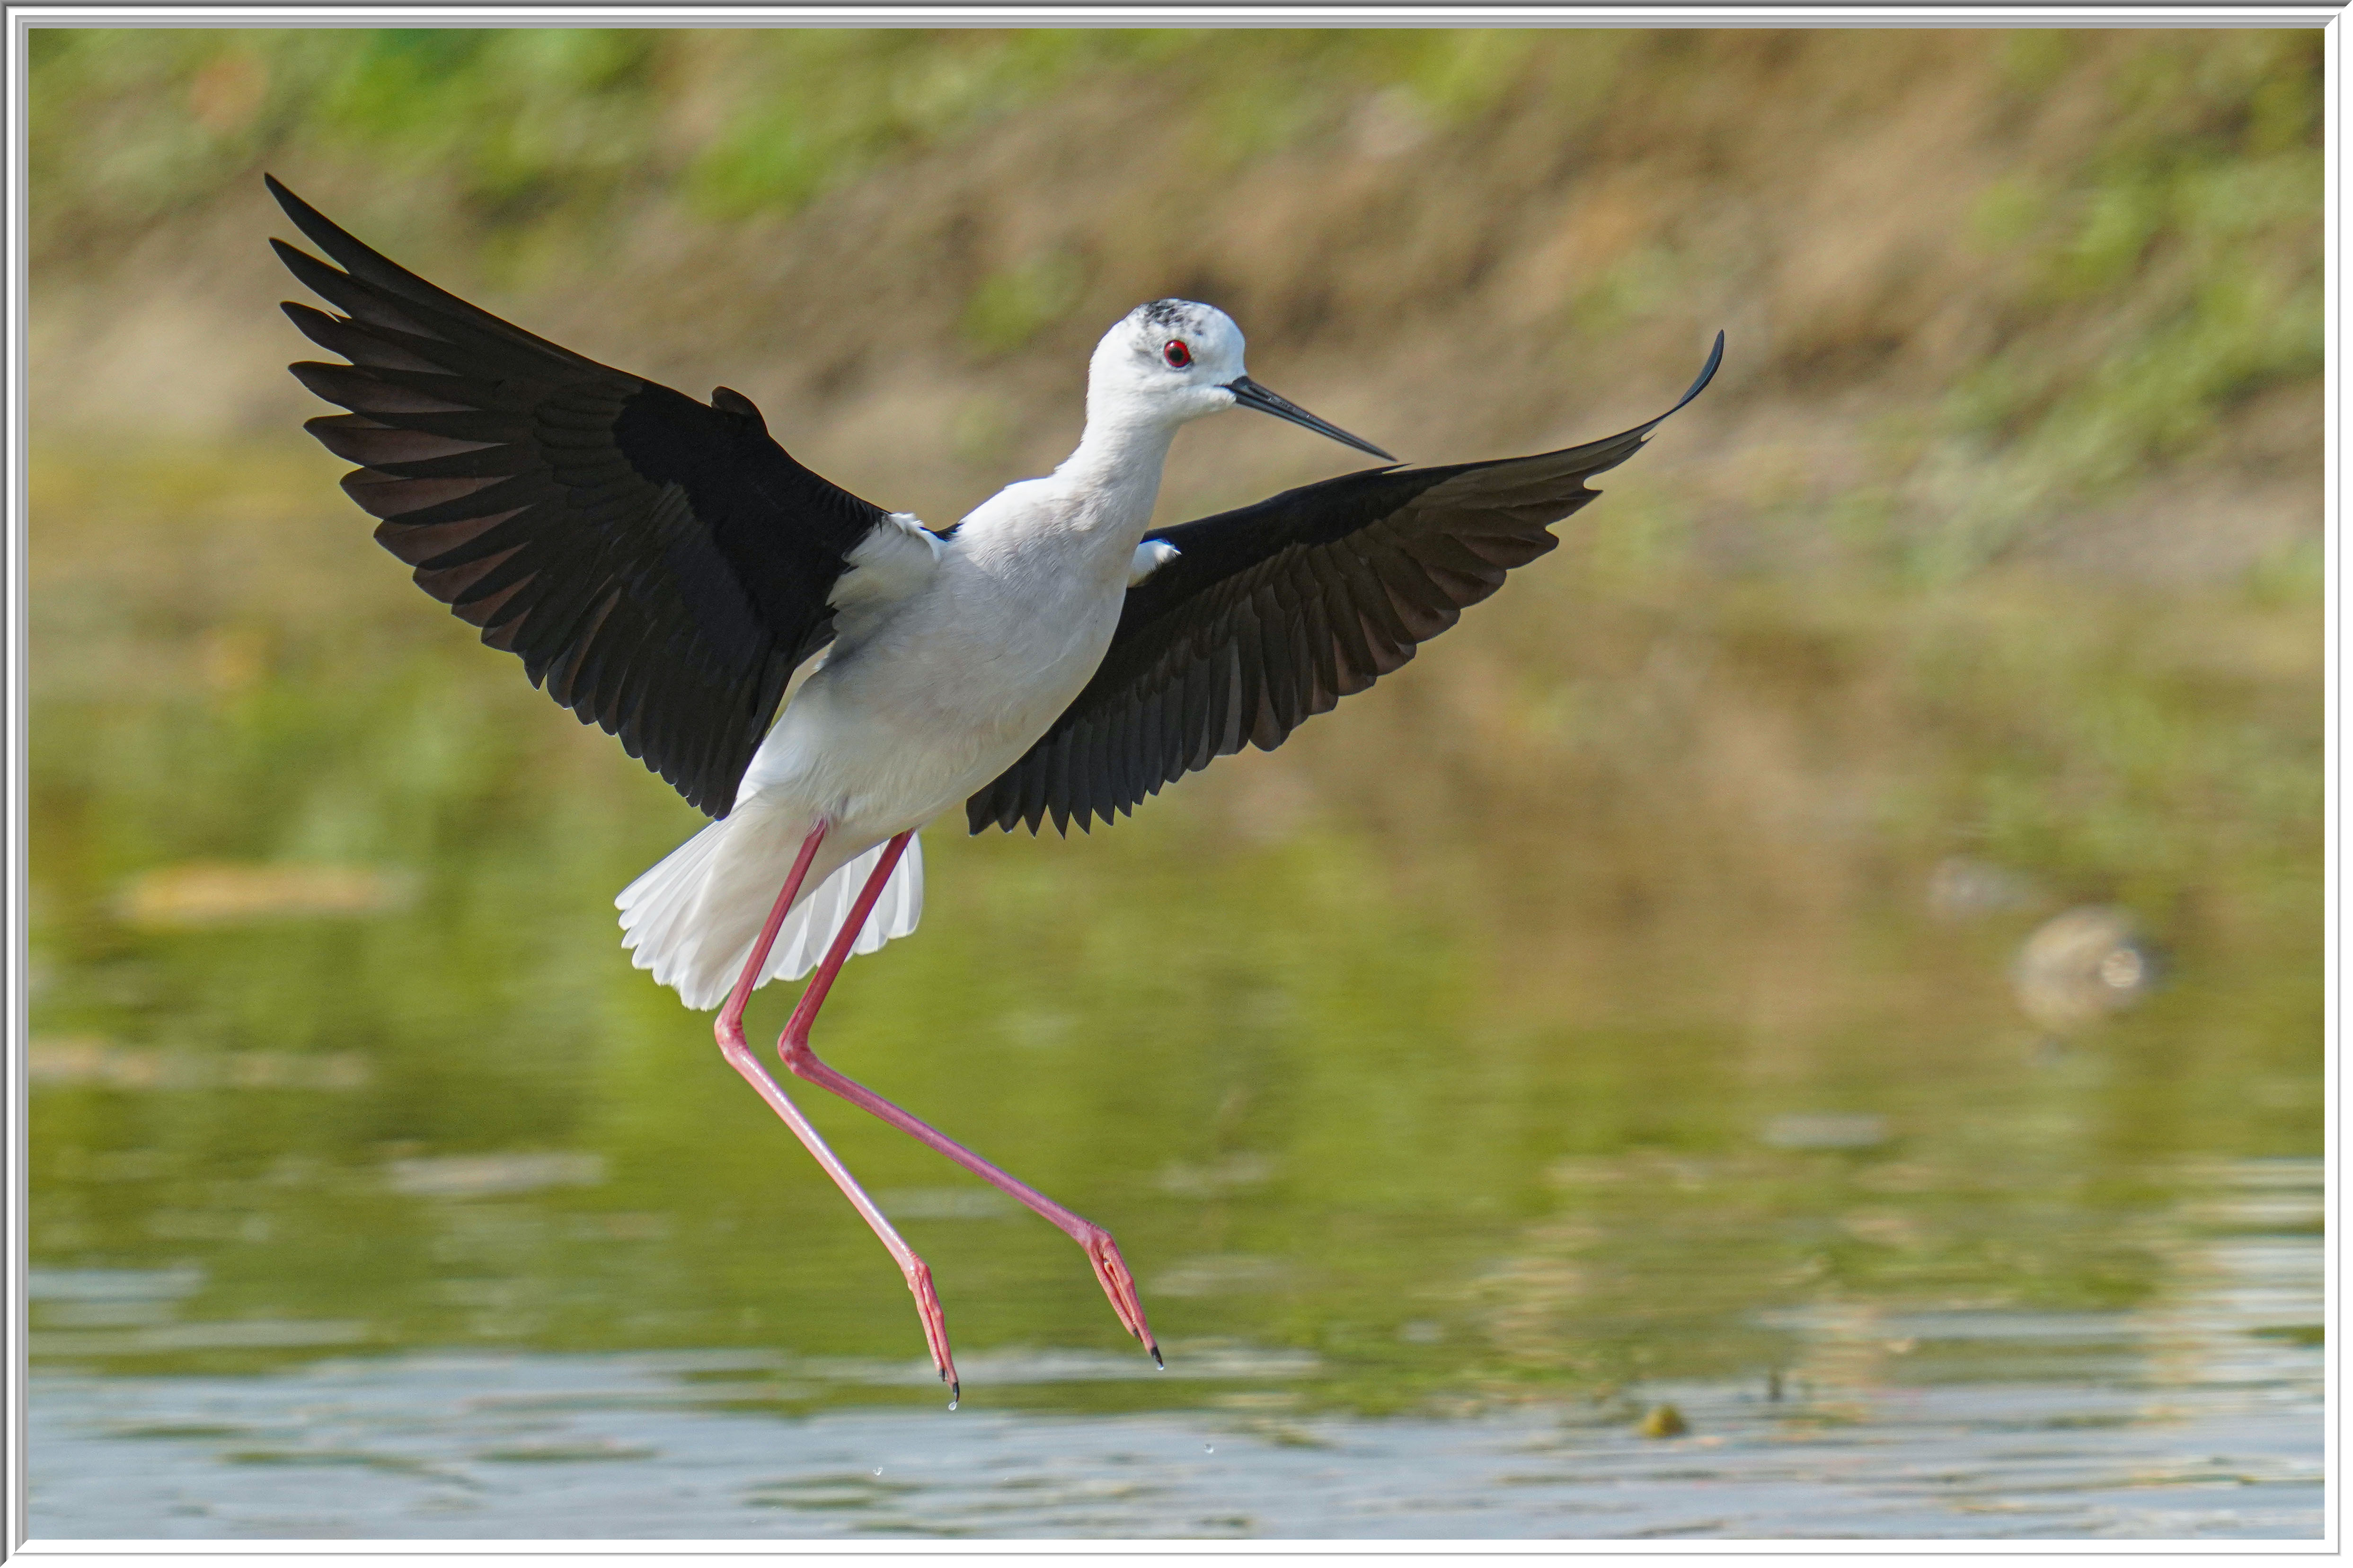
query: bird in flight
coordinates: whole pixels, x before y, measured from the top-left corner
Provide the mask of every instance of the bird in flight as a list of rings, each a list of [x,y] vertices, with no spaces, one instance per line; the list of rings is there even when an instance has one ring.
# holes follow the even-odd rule
[[[1018,1199],[1081,1244],[1124,1327],[1161,1361],[1131,1273],[1111,1235],[826,1064],[810,1047],[810,1026],[842,963],[915,929],[923,897],[918,829],[961,803],[971,832],[1111,821],[1166,784],[1249,744],[1271,751],[1306,719],[1373,685],[1556,542],[1547,530],[1596,497],[1585,480],[1622,462],[1715,374],[1723,334],[1683,398],[1660,417],[1600,441],[1529,457],[1413,468],[1267,390],[1245,374],[1242,333],[1221,310],[1173,298],[1136,307],[1104,334],[1091,359],[1082,439],[1054,473],[1009,486],[943,531],[861,500],[802,466],[774,439],[751,400],[722,386],[704,403],[536,337],[399,268],[269,177],[269,192],[327,261],[273,238],[278,257],[334,310],[287,302],[295,327],[342,362],[291,364],[305,387],[348,412],[310,419],[307,430],[355,468],[342,482],[415,580],[584,722],[596,722],[713,820],[617,897],[632,963],[715,1019],[721,1052],[817,1159],[901,1266],[941,1378],[960,1394],[937,1292],[923,1264],[745,1043],[742,1013],[758,984],[813,973],[777,1046],[786,1069],[895,1126]],[[1238,406],[1282,417],[1387,462],[1174,527],[1151,525],[1163,464],[1180,426]]]

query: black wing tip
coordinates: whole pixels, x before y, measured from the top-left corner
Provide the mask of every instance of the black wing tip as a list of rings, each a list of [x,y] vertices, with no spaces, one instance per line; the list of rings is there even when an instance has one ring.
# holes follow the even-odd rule
[[[993,791],[985,790],[968,797],[966,804],[967,832],[969,837],[977,837],[994,827],[1009,833],[1018,816],[1008,818],[995,800]]]
[[[1722,363],[1726,344],[1726,332],[1720,328],[1715,336],[1709,356],[1689,389],[1677,405],[1678,408],[1688,403],[1709,385]]]
[[[322,228],[340,234],[340,230],[318,210],[294,193],[273,174],[265,171],[263,177],[266,187],[286,215],[304,234],[317,243],[326,244],[318,231]]]
[[[351,278],[381,293],[388,293],[410,305],[453,302],[463,309],[474,309],[391,261],[326,216],[271,176],[264,174],[271,194],[301,233],[323,254],[323,260],[273,237],[269,242],[283,262],[301,279],[303,264],[325,268],[332,275]]]
[[[347,324],[349,319],[300,300],[280,300],[280,310],[297,329],[314,344],[327,352],[343,354],[347,360],[350,356],[345,350],[332,346],[320,336],[322,331],[330,332]]]
[[[1721,364],[1725,348],[1726,333],[1720,328],[1715,337],[1710,353],[1694,380],[1675,405],[1643,427],[1645,434],[1694,401],[1712,382]]]
[[[1413,472],[1446,474],[1591,451],[1631,439],[1636,444],[1624,454],[1588,472],[1588,477],[1612,468],[1646,444],[1651,432],[1694,400],[1711,384],[1723,361],[1727,334],[1721,328],[1715,335],[1708,356],[1694,381],[1672,406],[1647,422],[1597,441],[1523,458],[1478,460]],[[1382,468],[1359,471],[1368,474],[1392,471]],[[1163,529],[1149,537],[1160,537],[1167,531]]]
[[[1584,477],[1590,478],[1619,465],[1647,446],[1650,437],[1660,426],[1693,402],[1712,382],[1721,365],[1727,338],[1721,328],[1715,336],[1709,355],[1695,378],[1677,402],[1663,413],[1634,427],[1580,447],[1564,448],[1568,453],[1596,451],[1630,441],[1625,450],[1588,469]],[[1592,490],[1587,499],[1600,492]]]

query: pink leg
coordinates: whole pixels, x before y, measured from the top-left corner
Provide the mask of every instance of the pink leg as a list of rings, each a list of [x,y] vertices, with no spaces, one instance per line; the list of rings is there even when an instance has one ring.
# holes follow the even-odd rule
[[[903,1240],[841,1162],[747,1047],[742,1024],[743,1014],[762,966],[830,826],[821,819],[805,840],[790,875],[753,949],[750,960],[715,1023],[714,1033],[724,1058],[787,1125],[843,1193],[897,1261],[916,1302],[929,1348],[943,1380],[952,1384],[951,1410],[961,1395],[944,1327],[944,1316],[928,1268]]]
[[[835,1094],[912,1136],[1018,1200],[1083,1247],[1122,1324],[1148,1349],[1157,1364],[1163,1359],[1146,1321],[1134,1281],[1112,1237],[1099,1226],[1062,1206],[891,1102],[830,1068],[816,1056],[808,1042],[810,1027],[834,980],[912,835],[903,833],[892,839],[829,950],[804,992],[777,1046],[786,1070]]]

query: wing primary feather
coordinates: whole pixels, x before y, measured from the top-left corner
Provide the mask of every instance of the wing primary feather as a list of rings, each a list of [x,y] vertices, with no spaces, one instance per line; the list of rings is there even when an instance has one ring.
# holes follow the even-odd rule
[[[417,335],[382,326],[370,329],[346,318],[339,318],[298,301],[281,302],[281,310],[310,341],[358,364],[432,373],[445,373],[448,367],[406,346],[403,342],[423,342]]]
[[[1132,714],[1132,702],[1124,702],[1107,712],[1099,725],[1091,803],[1092,816],[1108,823],[1113,819],[1123,787],[1124,766],[1124,737]]]
[[[451,314],[480,331],[484,330],[579,368],[605,369],[595,363],[483,311],[390,261],[323,216],[277,180],[265,174],[267,187],[299,229],[351,276],[405,302]]]
[[[1114,818],[1119,802],[1125,793],[1127,742],[1133,725],[1134,707],[1132,699],[1111,711],[1103,726],[1102,759],[1098,770],[1098,784],[1093,803],[1094,815],[1109,825]]]
[[[345,488],[379,522],[375,537],[419,582],[585,721],[605,727],[701,809],[723,816],[780,702],[793,668],[834,634],[829,597],[849,546],[884,512],[799,466],[732,401],[724,412],[593,361],[516,327],[396,266],[270,180],[269,188],[298,228],[330,261],[277,239],[271,246],[293,277],[342,315],[295,301],[284,312],[304,337],[350,363],[298,362],[290,370],[315,395],[349,411],[308,422],[322,445],[360,466]]]
[[[1041,786],[1036,791],[1035,799],[1025,807],[1020,817],[1034,837],[1039,834],[1046,816],[1045,793]],[[1046,770],[1042,762],[1033,760],[1030,765],[1040,779],[1045,775]]]
[[[427,323],[410,312],[400,310],[353,277],[275,237],[269,241],[274,252],[299,281],[357,321],[416,336],[431,336]]]
[[[1056,798],[1050,804],[1049,814],[1055,826],[1058,835],[1066,838],[1068,835],[1071,812],[1070,805],[1063,799]]]
[[[601,725],[628,747],[633,740],[635,708],[642,699],[644,683],[649,675],[651,664],[641,625],[621,589],[615,589],[614,606],[599,633],[599,640],[614,648],[596,683],[594,699]]]
[[[1241,623],[1233,645],[1240,692],[1232,752],[1237,752],[1261,731],[1266,721],[1266,710],[1272,700],[1266,676],[1262,629],[1260,626],[1255,601],[1247,597],[1235,605],[1233,614]]]
[[[1337,636],[1326,609],[1321,584],[1311,572],[1297,572],[1293,578],[1299,594],[1298,628],[1307,646],[1314,679],[1309,711],[1319,714],[1336,703],[1340,691]]]
[[[1208,689],[1208,721],[1198,731],[1198,740],[1186,764],[1189,772],[1204,769],[1217,757],[1231,749],[1226,744],[1235,728],[1240,702],[1238,655],[1231,644],[1220,645],[1205,663],[1205,685]]]
[[[1368,553],[1381,546],[1367,539],[1368,530],[1349,542],[1350,547],[1336,552],[1335,559],[1345,584],[1342,592],[1350,609],[1361,618],[1366,647],[1380,667],[1397,646],[1413,641],[1398,613],[1388,588]]]
[[[659,726],[651,721],[649,708],[653,693],[660,684],[661,669],[648,646],[641,640],[633,650],[628,672],[619,686],[614,707],[615,731],[633,756],[660,758],[671,753],[655,750],[651,742]],[[678,766],[674,757],[670,765],[674,771]]]
[[[1026,821],[1033,836],[1038,832],[1043,816],[1051,767],[1050,738],[1032,750],[1018,766],[1020,771],[1019,788],[1009,806],[1017,821]]]
[[[1334,640],[1338,695],[1351,695],[1367,686],[1377,672],[1376,657],[1366,633],[1365,619],[1356,605],[1349,565],[1356,560],[1353,550],[1343,546],[1308,567],[1315,576],[1327,627]]]
[[[1124,814],[1132,816],[1134,805],[1145,798],[1154,732],[1156,729],[1157,693],[1139,696],[1132,706],[1124,751],[1124,773],[1117,804]]]
[[[1108,715],[1096,715],[1074,731],[1074,753],[1071,770],[1071,817],[1082,832],[1090,832],[1094,805],[1101,791]]]
[[[417,528],[394,521],[381,521],[375,531],[376,542],[397,558],[413,566],[438,568],[462,563],[463,560],[532,540],[537,522],[532,508],[487,514],[452,523]]]
[[[1261,583],[1250,601],[1259,620],[1259,678],[1264,685],[1259,700],[1259,724],[1249,740],[1263,752],[1271,752],[1290,731],[1296,707],[1299,669],[1292,661],[1292,619],[1271,583]]]
[[[1197,656],[1190,658],[1178,680],[1182,701],[1169,705],[1168,728],[1165,739],[1168,769],[1166,779],[1172,781],[1194,765],[1190,758],[1201,752],[1201,745],[1188,741],[1187,737],[1209,738],[1216,721],[1216,687],[1209,660]]]
[[[1147,705],[1146,739],[1148,752],[1143,778],[1147,794],[1155,794],[1181,770],[1183,749],[1182,714],[1187,694],[1186,679],[1182,673],[1170,676],[1153,694]]]
[[[603,639],[600,633],[617,599],[617,592],[607,588],[593,605],[585,607],[585,623],[575,632],[562,637],[558,645],[571,654],[565,672],[565,691],[557,698],[586,722],[594,721],[597,710],[596,694],[607,661],[617,649]]]
[[[479,411],[475,402],[432,395],[417,388],[395,384],[366,370],[316,362],[296,362],[288,367],[307,388],[324,400],[360,413],[381,417],[411,414],[466,414]]]
[[[1067,730],[1058,738],[1054,748],[1046,798],[1049,813],[1059,834],[1067,837],[1070,805],[1074,794],[1073,772],[1077,736],[1075,730]]]

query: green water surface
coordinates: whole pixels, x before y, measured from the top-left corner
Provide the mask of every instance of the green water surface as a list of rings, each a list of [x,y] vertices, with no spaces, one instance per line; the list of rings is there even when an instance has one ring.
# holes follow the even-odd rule
[[[1281,754],[1228,759],[1092,838],[931,833],[923,930],[847,969],[818,1031],[828,1058],[1114,1232],[1172,1359],[1259,1356],[1250,1386],[1307,1409],[1431,1414],[1685,1380],[1901,1377],[1902,1352],[1830,1363],[1799,1327],[1810,1312],[2136,1310],[2174,1290],[2201,1168],[2321,1151],[2318,598],[2309,573],[2166,602],[2003,581],[1902,601],[1860,587],[1729,585],[1629,575],[1573,547],[1531,570],[1405,672],[1314,722]],[[744,1351],[916,1363],[923,1343],[897,1270],[819,1172],[716,1055],[707,1023],[628,965],[609,900],[701,819],[404,583],[313,460],[278,450],[145,472],[54,457],[33,513],[31,1236],[36,1362],[103,1374],[235,1373],[415,1350]],[[1076,1247],[911,1142],[808,1089],[809,1111],[932,1265],[959,1351],[1071,1350],[1134,1356]],[[2142,1005],[2063,1038],[2029,1023],[2010,993],[2011,954],[2042,920],[2087,901],[2130,908],[2166,972]],[[1132,1411],[1242,1395],[1238,1384],[1174,1378],[966,1384],[966,1405]],[[267,894],[233,910],[167,896],[202,868],[327,868],[358,890],[338,910]],[[919,1379],[776,1386],[777,1406],[937,1400]],[[1924,889],[1956,858],[2010,878],[1989,907],[1938,911]],[[2018,1375],[2048,1349],[1993,1339],[1937,1376]],[[790,986],[756,1001],[754,1037],[781,1026]]]

